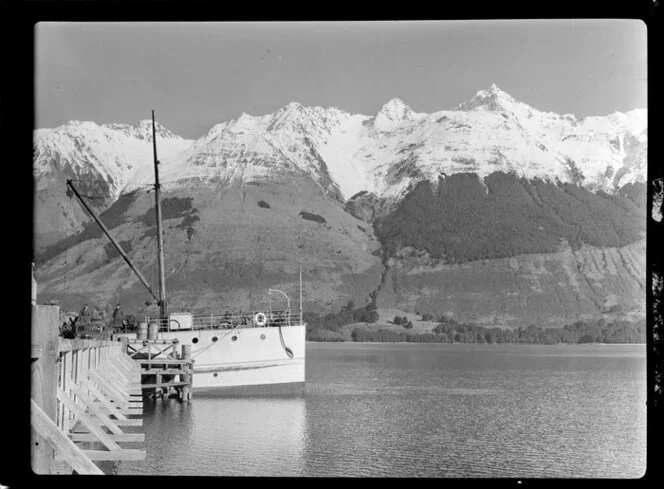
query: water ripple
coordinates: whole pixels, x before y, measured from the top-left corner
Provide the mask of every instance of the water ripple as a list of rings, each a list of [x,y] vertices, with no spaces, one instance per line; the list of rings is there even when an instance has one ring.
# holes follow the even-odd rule
[[[645,351],[615,346],[599,351],[590,347],[548,348],[473,347],[393,345],[315,345],[308,353],[306,394],[298,398],[195,398],[189,405],[171,401],[146,404],[144,419],[147,455],[145,462],[121,462],[114,470],[122,474],[242,476],[377,477],[591,477],[608,478],[641,477],[645,471]]]

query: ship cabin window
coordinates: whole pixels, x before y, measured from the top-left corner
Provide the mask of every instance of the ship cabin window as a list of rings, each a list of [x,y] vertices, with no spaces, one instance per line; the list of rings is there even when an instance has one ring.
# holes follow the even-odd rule
[[[198,338],[196,337],[195,336],[192,340],[192,344],[193,342],[194,344],[198,342]]]
[[[213,337],[212,338],[212,342],[216,342],[218,339],[219,338],[215,336]]]
[[[237,339],[237,336],[233,335],[235,336],[232,336],[231,340],[234,341],[238,340]]]

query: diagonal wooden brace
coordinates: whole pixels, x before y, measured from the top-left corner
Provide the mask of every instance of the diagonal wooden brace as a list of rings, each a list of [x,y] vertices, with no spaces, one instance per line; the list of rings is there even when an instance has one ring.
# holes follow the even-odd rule
[[[69,439],[31,398],[31,424],[34,428],[56,451],[56,456],[61,458],[73,468],[78,474],[87,475],[105,475],[102,471],[77,447],[73,441]]]
[[[57,397],[74,415],[78,421],[79,421],[107,447],[110,451],[119,451],[123,449],[106,434],[99,425],[101,423],[96,421],[91,417],[89,416],[73,401],[69,397],[61,388],[58,388]]]

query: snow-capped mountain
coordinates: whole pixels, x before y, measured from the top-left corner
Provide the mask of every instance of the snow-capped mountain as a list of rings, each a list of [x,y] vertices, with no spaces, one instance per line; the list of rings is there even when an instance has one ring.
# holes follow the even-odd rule
[[[324,160],[317,150],[319,142],[329,139],[345,114],[335,109],[328,109],[304,107],[296,103],[291,103],[272,114],[261,116],[242,115],[237,119],[217,124],[185,150],[162,159],[160,178],[166,188],[190,184],[196,185],[214,182],[245,182],[276,179],[298,175],[309,176],[324,189],[334,195],[338,195],[338,185],[332,179]],[[153,170],[145,166],[137,172],[134,182],[138,185],[148,184],[154,180]]]
[[[604,117],[590,117],[578,121],[573,115],[541,112],[517,101],[493,84],[489,89],[478,91],[473,98],[450,111],[441,111],[430,114],[415,114],[398,100],[387,103],[375,118],[367,118],[358,135],[353,156],[370,180],[370,185],[363,189],[384,197],[400,197],[409,185],[425,178],[434,181],[441,175],[470,172],[483,177],[496,171],[514,172],[521,176],[578,183],[589,189],[612,191],[627,183],[645,180],[647,137],[647,110],[640,109],[624,114],[617,113]]]
[[[494,84],[453,109],[429,113],[416,113],[398,98],[390,100],[373,116],[350,114],[335,108],[307,107],[293,102],[271,114],[256,116],[243,114],[236,119],[217,124],[198,140],[186,140],[158,125],[158,151],[161,181],[166,188],[286,179],[296,176],[310,177],[325,194],[343,202],[362,190],[392,201],[404,196],[409,188],[423,179],[437,181],[439,177],[459,173],[476,173],[482,178],[494,172],[511,172],[523,177],[575,183],[591,190],[615,191],[626,184],[646,180],[647,110],[639,109],[624,113],[578,119],[573,115],[539,111],[515,99]],[[50,212],[46,218],[50,232],[61,226],[65,233],[79,229],[84,216],[58,200],[67,178],[106,183],[93,189],[104,194],[97,202],[102,210],[116,200],[121,193],[153,183],[151,121],[146,120],[132,126],[124,124],[97,125],[91,122],[73,121],[53,129],[39,129],[34,132],[34,172],[43,205],[61,208],[57,216]]]
[[[391,99],[373,116],[346,113],[335,108],[307,107],[292,103],[271,114],[256,116],[242,114],[239,118],[217,125],[183,152],[164,160],[164,181],[251,181],[293,174],[307,174],[328,192],[339,193],[345,200],[360,191],[369,191],[381,197],[401,197],[410,185],[425,178],[435,181],[442,174],[473,172],[483,177],[496,171],[513,172],[524,177],[576,183],[592,190],[613,191],[627,183],[645,180],[647,140],[647,111],[643,109],[597,117],[578,119],[573,115],[542,112],[514,99],[493,84],[455,109],[428,114],[415,112],[399,99]],[[150,168],[146,167],[137,174],[136,183],[145,183],[151,180]]]
[[[70,178],[91,181],[105,182],[110,196],[116,198],[132,179],[139,168],[152,166],[153,157],[151,120],[143,120],[135,125],[121,124],[98,125],[92,122],[71,121],[53,129],[37,129],[34,134],[34,172],[38,191],[55,184],[60,184]],[[157,123],[155,128],[158,138],[158,157],[180,152],[192,143],[174,134]]]

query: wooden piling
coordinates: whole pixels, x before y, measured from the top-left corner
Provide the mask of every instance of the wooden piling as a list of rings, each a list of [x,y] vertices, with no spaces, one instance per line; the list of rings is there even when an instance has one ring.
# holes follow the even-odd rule
[[[183,375],[183,380],[188,384],[183,387],[183,400],[191,400],[192,396],[191,389],[192,380],[190,373]],[[182,359],[188,362],[192,362],[191,351],[191,345],[182,344]],[[193,365],[190,363],[189,368],[193,370]]]
[[[58,356],[59,306],[34,305],[32,309],[32,334],[33,354],[31,370],[31,396],[34,403],[43,414],[55,424],[57,417],[57,398],[58,372],[57,364]],[[33,471],[38,474],[49,474],[61,472],[54,460],[54,449],[47,439],[40,435],[33,426],[31,433],[31,441],[32,447],[31,466]]]
[[[179,340],[175,339],[173,344],[171,354],[171,358],[175,360],[179,359],[180,354],[179,351],[180,349]],[[178,386],[172,386],[173,394],[177,396],[181,399],[182,397],[181,395],[182,387]],[[177,379],[177,375],[174,375],[170,378],[174,381],[183,379]],[[170,386],[168,389],[168,398],[171,394],[170,390]]]

